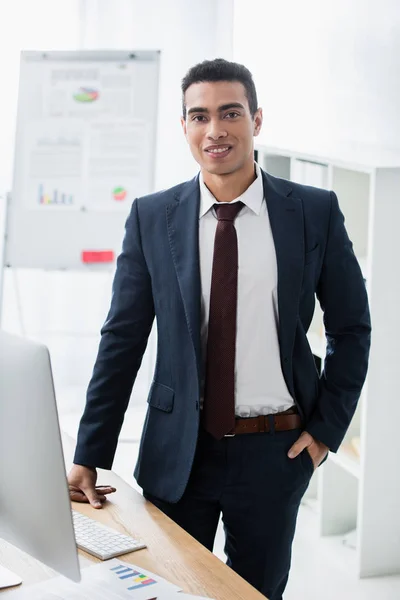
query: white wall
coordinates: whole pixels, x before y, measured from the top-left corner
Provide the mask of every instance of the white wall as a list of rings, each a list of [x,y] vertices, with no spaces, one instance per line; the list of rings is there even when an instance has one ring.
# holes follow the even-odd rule
[[[171,186],[193,176],[198,171],[197,166],[191,157],[180,126],[181,104],[180,82],[187,70],[198,62],[220,56],[230,59],[232,55],[233,11],[233,0],[204,0],[200,3],[196,0],[155,0],[148,2],[141,0],[87,0],[83,23],[83,42],[85,48],[156,49],[161,50],[161,68],[158,125],[158,142],[156,152],[156,189]]]
[[[18,92],[19,60],[21,50],[41,50],[45,49],[62,50],[78,49],[80,37],[80,0],[68,0],[68,2],[57,0],[0,0],[0,22],[1,26],[0,41],[0,74],[1,78],[0,93],[0,193],[11,189],[14,146],[15,124]]]
[[[400,147],[400,0],[279,0],[236,0],[234,19],[234,59],[246,64],[253,72],[266,119],[261,139],[267,143],[271,141],[290,145],[315,141],[337,140],[391,147]]]

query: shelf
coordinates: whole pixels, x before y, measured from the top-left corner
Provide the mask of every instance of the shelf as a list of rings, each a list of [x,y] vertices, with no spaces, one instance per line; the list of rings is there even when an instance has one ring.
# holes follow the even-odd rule
[[[368,380],[342,445],[337,453],[331,453],[326,463],[318,473],[316,492],[311,489],[320,507],[320,531],[323,536],[341,536],[358,527],[357,570],[358,577],[400,572],[400,521],[396,520],[396,500],[400,494],[400,473],[397,463],[396,445],[400,406],[396,399],[398,395],[398,350],[393,332],[398,324],[397,309],[400,298],[400,277],[397,271],[390,268],[387,257],[398,254],[396,225],[400,218],[400,203],[396,200],[400,186],[400,148],[395,151],[357,145],[313,147],[302,142],[292,148],[281,139],[275,144],[270,137],[257,138],[260,153],[260,163],[272,175],[291,179],[305,185],[312,185],[336,191],[346,228],[368,289],[374,321],[379,325],[374,331],[368,370]],[[323,370],[327,343],[325,336],[322,311],[317,301],[306,337],[319,374]],[[355,438],[364,440],[361,454],[354,449]],[[381,419],[382,414],[390,415],[389,419]]]
[[[350,443],[343,443],[339,450],[336,454],[331,452],[328,459],[330,460],[358,479],[359,479],[361,474],[360,459],[354,450]]]
[[[317,144],[308,145],[304,140],[291,144],[289,148],[285,143],[281,147],[279,142],[274,144],[274,140],[270,138],[266,139],[261,135],[256,146],[259,151],[269,154],[297,158],[301,160],[330,164],[337,166],[342,166],[347,169],[358,170],[366,172],[371,171],[377,168],[398,168],[400,165],[400,152],[398,148],[387,148],[379,147],[358,143],[340,143],[324,144],[320,142]]]

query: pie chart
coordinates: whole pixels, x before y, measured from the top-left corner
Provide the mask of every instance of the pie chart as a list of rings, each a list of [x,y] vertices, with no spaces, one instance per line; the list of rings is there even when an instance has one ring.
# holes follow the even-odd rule
[[[118,201],[122,201],[126,199],[127,195],[127,190],[123,187],[115,187],[113,191],[113,196],[114,200]]]
[[[82,87],[73,95],[75,101],[82,103],[91,103],[96,101],[99,97],[99,91],[92,88]]]

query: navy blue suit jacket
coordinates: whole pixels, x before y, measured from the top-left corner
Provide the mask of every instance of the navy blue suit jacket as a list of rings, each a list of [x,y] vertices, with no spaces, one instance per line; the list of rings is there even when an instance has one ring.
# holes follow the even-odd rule
[[[200,322],[199,211],[200,195],[198,177],[171,189],[136,199],[127,220],[122,252],[118,258],[110,310],[103,328],[97,359],[88,389],[86,406],[80,425],[74,463],[111,469],[119,434],[134,382],[140,366],[154,318],[157,322],[158,346],[154,376],[148,399],[148,406],[135,474],[139,484],[149,493],[170,502],[178,501],[185,489],[190,474],[198,436],[201,365]],[[262,172],[264,188],[277,256],[280,357],[284,378],[304,420],[306,430],[336,452],[352,419],[366,374],[370,341],[370,321],[367,296],[363,277],[344,226],[344,221],[335,193],[276,178]],[[306,336],[314,311],[316,294],[323,310],[327,339],[327,352],[322,377],[318,373]]]

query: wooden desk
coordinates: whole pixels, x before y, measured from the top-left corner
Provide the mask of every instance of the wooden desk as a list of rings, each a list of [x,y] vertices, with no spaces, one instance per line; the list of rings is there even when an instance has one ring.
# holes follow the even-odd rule
[[[85,504],[73,503],[73,508],[122,532],[143,539],[148,548],[122,556],[121,559],[149,570],[180,586],[185,592],[220,600],[266,600],[263,596],[193,538],[160,511],[114,473],[99,469],[99,484],[109,484],[117,488],[117,492],[111,495],[104,508],[97,510]],[[12,570],[22,577],[24,585],[44,580],[55,575],[54,571],[46,567],[28,555],[0,540],[0,564]],[[75,443],[70,437],[62,436],[67,469],[71,465]],[[82,566],[100,561],[79,549]]]

